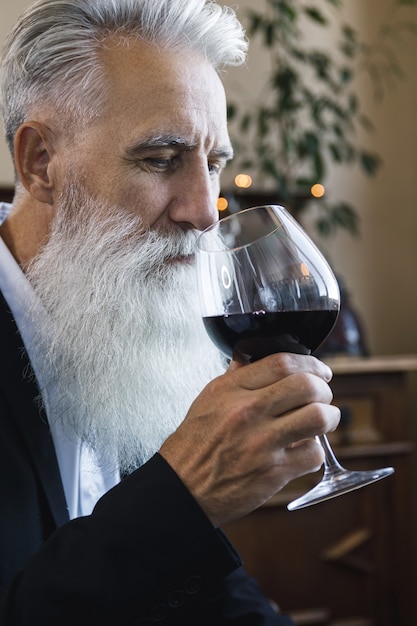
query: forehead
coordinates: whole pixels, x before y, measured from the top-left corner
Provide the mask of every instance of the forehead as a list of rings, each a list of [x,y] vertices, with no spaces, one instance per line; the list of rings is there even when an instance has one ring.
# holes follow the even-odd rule
[[[122,43],[110,41],[101,52],[101,60],[104,66],[107,95],[102,120],[108,127],[109,131],[130,132],[156,131],[166,133],[185,133],[195,142],[204,136],[208,141],[224,143],[227,137],[226,102],[223,85],[217,73],[208,61],[196,53],[160,49],[153,45],[142,41],[130,41]]]

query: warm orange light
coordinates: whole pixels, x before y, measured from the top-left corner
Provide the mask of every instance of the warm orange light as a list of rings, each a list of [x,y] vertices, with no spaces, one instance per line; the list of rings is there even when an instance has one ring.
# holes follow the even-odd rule
[[[224,211],[226,210],[228,206],[228,202],[226,198],[222,197],[219,197],[217,201],[217,208],[219,212]]]
[[[236,176],[234,180],[236,186],[240,188],[244,188],[246,189],[252,186],[252,179],[250,175],[241,173]]]
[[[311,195],[316,198],[320,198],[324,196],[325,192],[325,187],[321,184],[317,183],[312,186],[310,192],[311,190]]]
[[[309,268],[305,263],[301,263],[300,268],[301,272],[304,277],[306,277],[310,276],[310,272]]]

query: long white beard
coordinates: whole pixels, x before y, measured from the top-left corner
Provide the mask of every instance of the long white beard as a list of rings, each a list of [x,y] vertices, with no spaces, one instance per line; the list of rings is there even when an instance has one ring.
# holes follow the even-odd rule
[[[55,386],[54,403],[50,410],[49,420],[61,420],[68,435],[79,437],[91,447],[101,461],[117,457],[122,472],[130,472],[153,455],[184,418],[193,400],[210,380],[225,370],[225,363],[206,335],[198,310],[194,268],[188,264],[171,261],[176,257],[193,253],[195,233],[174,232],[163,234],[152,231],[144,233],[140,218],[129,216],[122,210],[100,206],[81,189],[71,189],[62,200],[49,241],[27,269],[27,275],[46,314],[43,322],[38,310],[33,313],[39,325],[36,341],[35,362],[43,378]]]

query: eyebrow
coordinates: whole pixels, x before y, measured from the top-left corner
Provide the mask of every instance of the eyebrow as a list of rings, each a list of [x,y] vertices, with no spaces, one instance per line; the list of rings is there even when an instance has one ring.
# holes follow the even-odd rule
[[[181,135],[167,134],[161,134],[146,138],[145,138],[127,148],[127,156],[131,158],[135,158],[153,150],[159,148],[173,148],[178,149],[181,151],[190,151],[196,148],[198,144],[194,142],[189,141]],[[225,160],[229,160],[233,158],[233,147],[228,143],[226,146],[212,149],[209,154],[213,157],[224,158]]]

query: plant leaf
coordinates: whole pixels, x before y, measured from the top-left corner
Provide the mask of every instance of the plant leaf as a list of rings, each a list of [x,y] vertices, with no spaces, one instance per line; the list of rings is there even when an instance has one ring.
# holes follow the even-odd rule
[[[322,25],[327,25],[327,21],[323,14],[315,7],[311,6],[308,6],[303,8],[304,13],[311,19],[317,23],[321,24]]]
[[[377,171],[381,164],[381,159],[377,155],[364,151],[360,152],[360,162],[362,167],[366,174],[371,176],[376,174]]]

